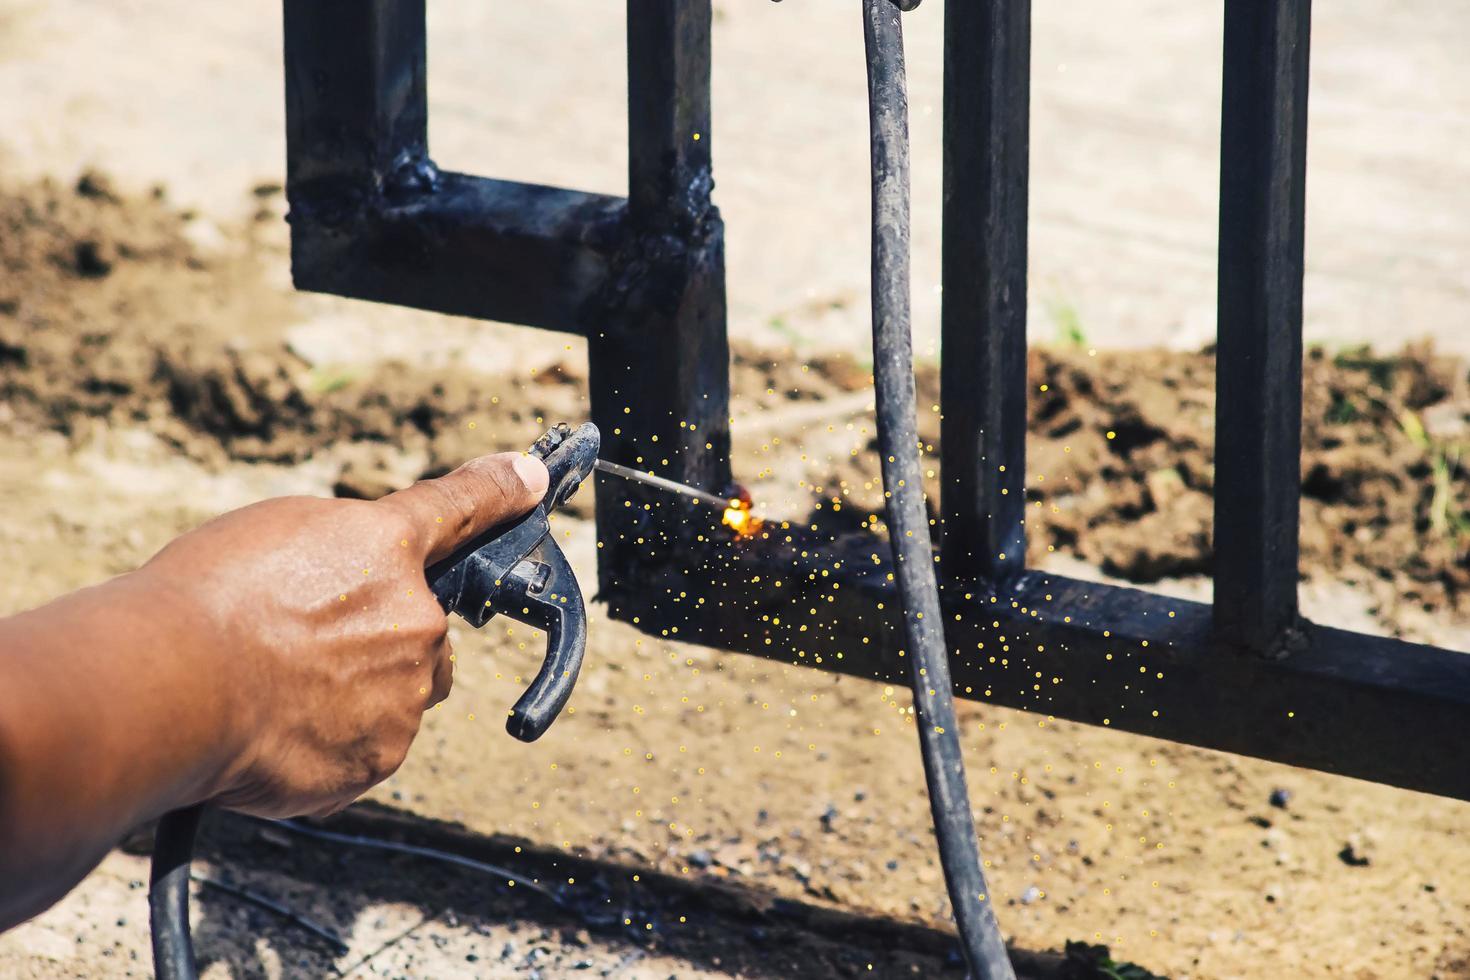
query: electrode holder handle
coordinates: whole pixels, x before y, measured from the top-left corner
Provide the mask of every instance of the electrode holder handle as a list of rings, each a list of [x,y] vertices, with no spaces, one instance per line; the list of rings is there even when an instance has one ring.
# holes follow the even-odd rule
[[[506,728],[511,735],[527,743],[540,737],[552,724],[571,695],[586,650],[586,605],[573,571],[550,533],[549,515],[570,498],[592,472],[600,450],[600,431],[590,422],[573,429],[563,422],[547,432],[530,448],[530,454],[544,461],[551,477],[542,502],[523,517],[485,532],[427,571],[430,587],[446,612],[455,612],[478,629],[498,613],[546,631],[547,652],[538,674],[510,712]]]

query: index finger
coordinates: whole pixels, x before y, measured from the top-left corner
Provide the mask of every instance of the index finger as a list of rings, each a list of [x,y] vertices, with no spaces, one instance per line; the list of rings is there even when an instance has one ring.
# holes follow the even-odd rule
[[[484,456],[471,460],[445,476],[419,482],[381,498],[377,503],[405,514],[418,531],[414,541],[421,550],[426,565],[448,556],[459,547],[490,528],[528,512],[545,494],[550,479],[545,466],[538,458],[517,451]]]

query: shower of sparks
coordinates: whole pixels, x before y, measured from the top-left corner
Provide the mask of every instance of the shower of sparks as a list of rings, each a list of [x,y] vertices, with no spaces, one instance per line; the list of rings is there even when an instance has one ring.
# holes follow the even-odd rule
[[[722,523],[734,531],[737,537],[743,538],[755,535],[762,527],[763,521],[753,513],[751,503],[739,497],[732,497],[723,512]]]

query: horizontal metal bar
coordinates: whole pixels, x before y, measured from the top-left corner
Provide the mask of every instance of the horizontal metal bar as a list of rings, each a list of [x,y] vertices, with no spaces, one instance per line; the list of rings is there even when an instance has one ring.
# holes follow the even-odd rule
[[[1303,623],[1310,647],[1283,660],[1229,656],[1218,651],[1208,605],[1026,570],[999,593],[944,587],[943,605],[955,695],[1087,723],[1463,799],[1470,799],[1470,755],[1443,750],[1463,739],[1470,702],[1470,655]],[[867,533],[837,538],[793,530],[770,530],[768,539],[685,543],[677,562],[658,569],[633,563],[637,573],[602,585],[612,616],[654,634],[900,685],[905,677],[897,591],[889,577],[885,543]]]
[[[345,207],[335,194],[318,203],[299,194],[292,197],[292,273],[297,288],[454,314],[579,333],[587,331],[609,299],[614,254],[624,239],[626,199],[544,186],[442,172],[431,188]]]

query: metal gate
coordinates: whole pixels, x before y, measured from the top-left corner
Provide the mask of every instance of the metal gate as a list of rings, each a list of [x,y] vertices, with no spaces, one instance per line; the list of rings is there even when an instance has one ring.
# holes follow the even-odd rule
[[[1214,605],[1207,605],[1025,569],[1026,291],[1030,0],[950,0],[945,11],[940,578],[956,696],[1470,800],[1470,758],[1460,749],[1470,697],[1470,655],[1307,623],[1297,606],[1302,360],[1301,325],[1309,0],[1226,0],[1221,155]],[[629,194],[622,198],[439,171],[428,156],[424,0],[285,0],[289,195],[293,275],[298,288],[581,334],[588,339],[593,419],[602,428],[605,457],[721,493],[729,486],[729,365],[723,273],[723,222],[710,200],[710,0],[628,0]],[[738,543],[700,510],[621,480],[598,483],[599,587],[612,615],[650,633],[872,679],[906,684],[896,589],[870,534],[837,535],[784,525]]]

